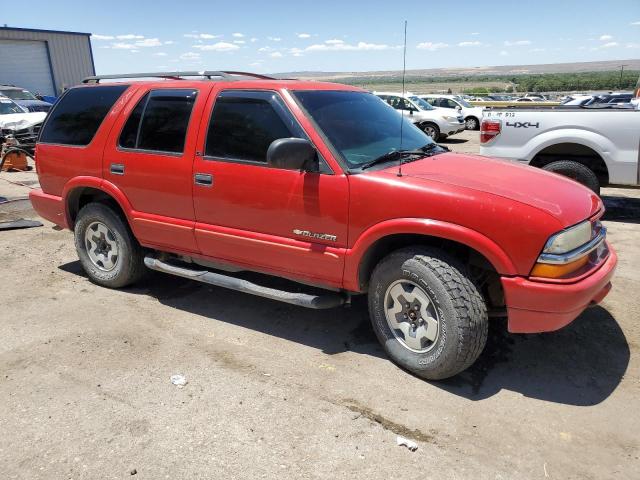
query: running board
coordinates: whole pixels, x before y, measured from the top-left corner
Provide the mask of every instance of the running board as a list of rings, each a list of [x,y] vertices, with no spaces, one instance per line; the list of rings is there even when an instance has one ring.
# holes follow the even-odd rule
[[[164,262],[156,258],[148,256],[144,259],[145,265],[150,269],[225,288],[251,294],[278,301],[312,309],[325,309],[338,307],[348,302],[348,297],[332,291],[322,295],[315,295],[304,293],[295,293],[262,286],[243,279],[203,270],[197,270],[181,267]]]

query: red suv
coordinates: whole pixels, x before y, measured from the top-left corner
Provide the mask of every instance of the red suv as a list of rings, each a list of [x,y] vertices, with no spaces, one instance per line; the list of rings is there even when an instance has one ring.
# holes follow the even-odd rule
[[[352,295],[367,293],[373,328],[390,357],[401,366],[427,379],[442,379],[456,374],[474,363],[486,343],[490,316],[507,315],[510,332],[542,332],[561,328],[607,294],[617,259],[599,219],[604,212],[600,198],[574,181],[533,168],[475,155],[450,153],[373,94],[347,85],[279,79],[235,72],[198,72],[173,73],[137,75],[159,79],[133,81],[117,76],[88,78],[84,85],[68,90],[54,107],[42,128],[36,152],[41,190],[32,191],[31,200],[39,215],[74,232],[78,256],[91,281],[115,289],[139,280],[148,268],[311,308],[326,308],[348,303]],[[305,287],[286,291],[247,280],[239,271],[252,271],[294,280]]]

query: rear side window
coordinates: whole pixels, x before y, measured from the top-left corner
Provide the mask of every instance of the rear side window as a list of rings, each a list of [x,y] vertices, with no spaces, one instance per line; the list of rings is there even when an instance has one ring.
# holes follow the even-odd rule
[[[140,100],[132,112],[121,133],[119,140],[119,146],[126,148],[171,153],[183,153],[189,121],[197,94],[197,90],[175,89],[150,91]]]
[[[275,95],[270,93],[255,93],[225,92],[216,99],[209,126],[205,150],[206,156],[265,163],[267,150],[273,141],[281,138],[296,137],[302,138],[301,132],[291,133],[297,130],[291,121],[286,122],[274,107],[279,106]]]
[[[118,99],[129,85],[112,85],[108,86],[86,87],[74,88],[66,92],[50,113],[42,131],[39,141],[45,143],[80,146],[88,145],[92,140],[107,114]]]

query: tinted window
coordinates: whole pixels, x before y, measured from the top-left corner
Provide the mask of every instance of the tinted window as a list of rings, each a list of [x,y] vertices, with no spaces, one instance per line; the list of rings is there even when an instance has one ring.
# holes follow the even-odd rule
[[[126,148],[136,148],[140,121],[149,96],[148,92],[138,103],[132,112],[121,133],[119,141],[119,145]]]
[[[40,142],[48,143],[83,146],[90,143],[106,115],[123,92],[127,89],[129,85],[114,85],[110,86],[88,87],[74,88],[66,92],[49,115],[40,137]]]
[[[216,100],[209,126],[205,152],[207,156],[262,162],[266,162],[266,152],[271,143],[277,139],[298,136],[292,134],[290,129],[275,109],[271,102],[262,95],[251,96],[229,93],[220,95]]]
[[[411,122],[386,106],[383,100],[369,93],[348,91],[316,91],[294,91],[296,97],[335,148],[341,153],[350,167],[356,168],[382,155],[394,150],[411,150],[425,147],[434,142]],[[402,122],[402,135],[399,133]]]
[[[150,93],[144,109],[135,148],[146,150],[174,153],[182,153],[184,149],[185,139],[191,113],[197,93],[195,90],[155,90]]]

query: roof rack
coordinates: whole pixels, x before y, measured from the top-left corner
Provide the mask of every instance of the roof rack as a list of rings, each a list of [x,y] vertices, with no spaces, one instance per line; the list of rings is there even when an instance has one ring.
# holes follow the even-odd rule
[[[269,80],[274,80],[276,78],[254,73],[237,71],[176,71],[174,72],[157,72],[107,75],[92,76],[84,78],[81,82],[86,84],[91,83],[99,84],[101,80],[114,79],[154,78],[163,78],[167,79],[180,80],[186,77],[204,77],[210,80],[214,78],[218,78],[227,81],[236,81],[240,79],[236,77],[251,77],[256,79]]]

